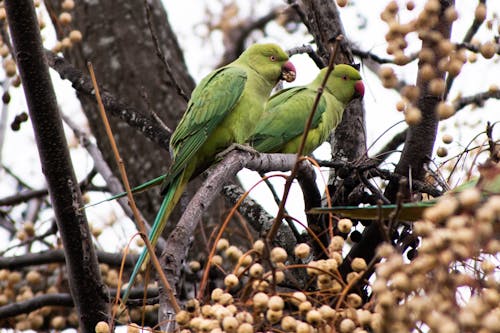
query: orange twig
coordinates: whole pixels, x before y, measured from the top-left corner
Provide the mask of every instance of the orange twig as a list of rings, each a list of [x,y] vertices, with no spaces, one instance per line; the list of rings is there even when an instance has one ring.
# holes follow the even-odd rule
[[[113,153],[117,162],[124,186],[127,193],[127,197],[135,218],[139,227],[141,236],[144,241],[150,256],[152,262],[167,293],[173,307],[176,312],[180,312],[180,307],[172,289],[165,275],[162,270],[161,265],[156,255],[153,247],[146,235],[147,233],[145,225],[139,214],[135,201],[133,197],[128,179],[123,161],[120,155],[115,141],[112,132],[104,107],[95,75],[92,64],[88,61],[87,65],[92,81],[100,114],[104,124],[106,132],[112,148]],[[118,290],[117,298],[118,300],[120,294]]]

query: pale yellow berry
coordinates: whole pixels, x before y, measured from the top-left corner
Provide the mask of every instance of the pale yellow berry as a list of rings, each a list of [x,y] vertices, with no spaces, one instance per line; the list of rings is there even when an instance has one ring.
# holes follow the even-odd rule
[[[480,50],[481,55],[486,59],[489,59],[493,57],[497,51],[497,46],[494,42],[490,41],[487,42],[481,45]]]
[[[57,330],[61,330],[61,329],[65,328],[66,324],[66,319],[62,316],[56,316],[52,318],[50,323],[51,327],[52,327]],[[102,322],[99,322],[96,326],[96,333],[100,333],[100,332],[104,333],[109,332],[109,325],[108,327],[108,331],[97,331],[98,325]]]
[[[262,265],[258,263],[254,263],[250,268],[249,272],[251,277],[256,278],[261,278],[264,272],[264,269]]]
[[[340,232],[345,233],[349,233],[351,230],[353,224],[351,220],[346,218],[339,220],[337,225]]]
[[[440,120],[448,119],[450,117],[455,113],[455,110],[453,106],[444,102],[439,102],[437,106],[437,112]]]
[[[218,266],[222,265],[223,260],[221,256],[219,255],[214,255],[212,258],[211,264],[212,263],[214,265]]]
[[[449,144],[453,142],[453,136],[449,134],[444,134],[442,137],[442,142],[446,144]]]
[[[276,311],[281,310],[284,308],[284,303],[283,299],[279,296],[275,295],[270,298],[268,303],[268,307],[272,310]]]
[[[239,284],[239,280],[237,276],[234,274],[228,274],[224,279],[224,283],[226,287],[230,289],[238,285]]]
[[[355,257],[351,263],[351,269],[352,267],[353,271],[358,272],[364,271],[367,269],[367,265],[365,260],[363,258]]]
[[[266,319],[272,324],[274,324],[280,321],[283,316],[283,311],[281,310],[276,310],[268,309],[266,313]]]
[[[191,318],[190,314],[186,311],[184,310],[180,310],[176,315],[176,321],[180,326],[184,326],[188,324]]]
[[[312,310],[312,303],[308,301],[304,301],[299,304],[299,311],[303,314],[307,313],[308,311]]]
[[[216,288],[212,291],[211,296],[211,300],[214,302],[219,302],[224,292],[221,288]]]
[[[340,332],[343,333],[348,333],[353,332],[356,326],[353,320],[346,318],[347,319],[343,319],[340,324]]]
[[[7,278],[9,286],[10,285],[14,285],[20,282],[22,278],[22,277],[21,273],[17,272],[10,272],[10,273]]]
[[[475,53],[470,53],[468,57],[468,61],[471,63],[475,63],[477,60],[477,54]]]
[[[448,154],[448,150],[444,147],[438,147],[438,150],[437,148],[436,154],[437,156],[443,158],[441,157],[446,157]]]
[[[62,39],[61,44],[63,49],[67,49],[71,48],[73,44],[70,38],[68,37],[66,37]]]
[[[453,22],[457,20],[458,18],[458,13],[454,6],[450,6],[445,10],[444,15],[445,19],[449,22]]]
[[[405,112],[405,120],[408,125],[417,125],[421,122],[422,118],[422,115],[421,110],[415,107],[409,107]]]
[[[16,65],[15,61],[12,59],[6,59],[5,61],[4,59],[3,65],[5,72],[5,73],[8,77],[12,77],[16,75],[17,66]]]
[[[306,301],[307,300],[307,296],[302,292],[297,292],[299,291],[295,292],[294,292],[291,297],[290,300],[293,304],[297,306],[301,303]]]
[[[222,321],[222,327],[227,333],[235,332],[239,325],[239,323],[237,319],[235,317],[231,316],[226,316],[228,317],[224,317]]]
[[[350,307],[357,308],[361,306],[363,301],[362,300],[361,296],[355,293],[350,293],[347,297],[347,303]]]
[[[297,325],[297,321],[294,317],[290,316],[284,316],[281,321],[281,325],[282,329],[288,332],[292,332],[296,330]]]
[[[311,310],[307,312],[306,317],[306,321],[313,326],[317,326],[321,323],[322,319],[322,317],[321,313],[317,310]]]
[[[446,86],[445,82],[443,79],[439,78],[434,78],[436,79],[431,80],[429,84],[429,92],[434,95],[437,96],[439,96],[443,94],[445,90]]]
[[[255,294],[253,298],[253,305],[255,309],[260,310],[264,310],[268,307],[269,297],[268,295],[262,292],[258,292],[260,293]]]
[[[237,330],[237,333],[252,333],[254,332],[253,325],[248,323],[244,323],[240,325]]]
[[[480,203],[481,197],[481,192],[476,188],[468,188],[470,189],[466,189],[460,193],[459,194],[458,198],[461,204],[466,208],[471,208],[475,206]]]
[[[35,230],[33,222],[29,221],[27,221],[23,224],[23,228],[26,233],[29,237],[33,237],[35,234]]]
[[[225,254],[228,258],[230,260],[233,262],[237,262],[239,259],[243,254],[241,250],[235,246],[232,245],[225,250]]]
[[[416,102],[420,95],[420,88],[414,85],[407,85],[403,87],[401,91],[401,95],[405,97],[408,101],[415,102]]]
[[[217,242],[216,249],[218,251],[225,251],[229,246],[229,241],[227,239],[223,238],[222,238]]]
[[[461,71],[463,64],[463,62],[459,60],[452,60],[448,65],[447,69],[448,73],[452,76],[458,76],[458,75]]]
[[[69,34],[69,40],[70,38],[71,42],[76,43],[81,42],[83,37],[81,31],[77,30],[72,30]]]
[[[287,255],[286,250],[280,247],[276,247],[272,249],[270,254],[270,258],[273,263],[284,262],[287,260]]]
[[[349,0],[338,0],[336,1],[338,6],[341,7],[345,7],[347,5],[348,1]]]
[[[42,282],[42,278],[41,274],[37,271],[32,270],[27,273],[26,278],[27,282],[31,285],[38,285]]]
[[[265,245],[264,241],[260,240],[258,240],[254,242],[253,247],[254,250],[261,255],[262,255],[264,251]]]
[[[401,112],[405,110],[406,106],[406,105],[405,101],[401,100],[396,103],[396,107],[397,111]]]
[[[475,10],[475,20],[482,22],[486,19],[487,11],[486,5],[483,3],[478,3],[478,4]]]
[[[70,13],[66,12],[62,12],[59,16],[59,21],[61,25],[67,25],[72,21],[72,17]]]
[[[391,282],[392,280],[392,286],[397,290],[405,292],[410,290],[410,280],[408,277],[408,275],[402,272],[396,272],[392,277]]]
[[[229,293],[223,293],[221,296],[219,303],[222,305],[228,305],[233,303],[233,296]]]
[[[308,324],[304,322],[298,322],[296,328],[296,333],[309,333],[313,332],[312,327]]]
[[[344,245],[344,238],[340,236],[334,236],[331,241],[329,247],[329,249],[331,252],[336,251],[341,251]]]
[[[334,319],[336,314],[336,311],[329,306],[327,305],[323,305],[318,309],[321,314],[322,318],[327,321],[330,321]]]
[[[378,72],[379,77],[383,79],[388,79],[392,78],[395,74],[393,68],[386,66],[381,66]]]
[[[192,272],[197,272],[201,269],[201,265],[199,261],[190,261],[189,263],[189,267]]]
[[[424,81],[429,81],[435,77],[436,73],[435,69],[434,68],[431,64],[425,63],[427,64],[423,64],[419,70],[419,74],[421,79]]]
[[[299,258],[304,259],[308,257],[310,253],[310,247],[308,244],[304,243],[301,243],[297,245],[294,250],[295,255]]]
[[[74,8],[75,4],[73,0],[64,0],[61,6],[62,8],[63,9],[67,11],[72,10]]]

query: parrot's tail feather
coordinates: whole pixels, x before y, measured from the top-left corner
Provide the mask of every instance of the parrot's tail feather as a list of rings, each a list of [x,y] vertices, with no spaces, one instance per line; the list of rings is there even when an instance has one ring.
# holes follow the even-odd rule
[[[153,247],[154,248],[166,225],[166,223],[170,215],[180,198],[188,182],[183,181],[183,176],[178,177],[170,184],[163,200],[148,237]],[[122,302],[125,303],[129,296],[136,278],[143,264],[149,262],[149,254],[146,247],[141,254],[136,264],[130,277],[128,285],[122,296]]]

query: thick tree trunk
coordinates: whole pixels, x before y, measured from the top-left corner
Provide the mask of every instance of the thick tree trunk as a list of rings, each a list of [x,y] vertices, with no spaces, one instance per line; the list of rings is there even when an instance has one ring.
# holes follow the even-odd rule
[[[186,106],[186,100],[177,92],[176,83],[188,96],[195,84],[188,73],[179,45],[168,23],[166,12],[159,1],[147,1],[152,6],[151,23],[164,55],[172,70],[173,77],[169,76],[157,53],[148,24],[144,1],[127,2],[111,0],[102,1],[77,1],[72,12],[73,18],[70,28],[80,30],[83,35],[83,43],[74,45],[65,55],[75,66],[86,72],[86,61],[92,61],[100,85],[122,101],[150,117],[154,111],[170,129],[174,129]],[[147,139],[135,129],[115,118],[110,118],[111,126],[132,185],[138,185],[167,171],[170,159],[167,147],[161,147]],[[119,174],[98,113],[95,99],[79,96],[91,129],[108,164]],[[161,199],[158,190],[137,195],[138,207],[149,222],[153,220]],[[47,5],[54,18],[59,12],[60,0],[48,0]],[[57,25],[59,37],[68,32],[66,28]]]

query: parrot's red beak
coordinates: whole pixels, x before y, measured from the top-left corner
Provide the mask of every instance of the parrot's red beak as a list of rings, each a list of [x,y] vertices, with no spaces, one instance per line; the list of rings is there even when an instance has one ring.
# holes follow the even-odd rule
[[[294,81],[296,77],[296,71],[295,67],[292,62],[288,61],[287,61],[282,67],[281,79],[286,80],[284,81],[290,82]]]
[[[354,86],[355,90],[355,96],[363,98],[364,94],[364,90],[365,90],[363,82],[360,80],[356,82]]]

